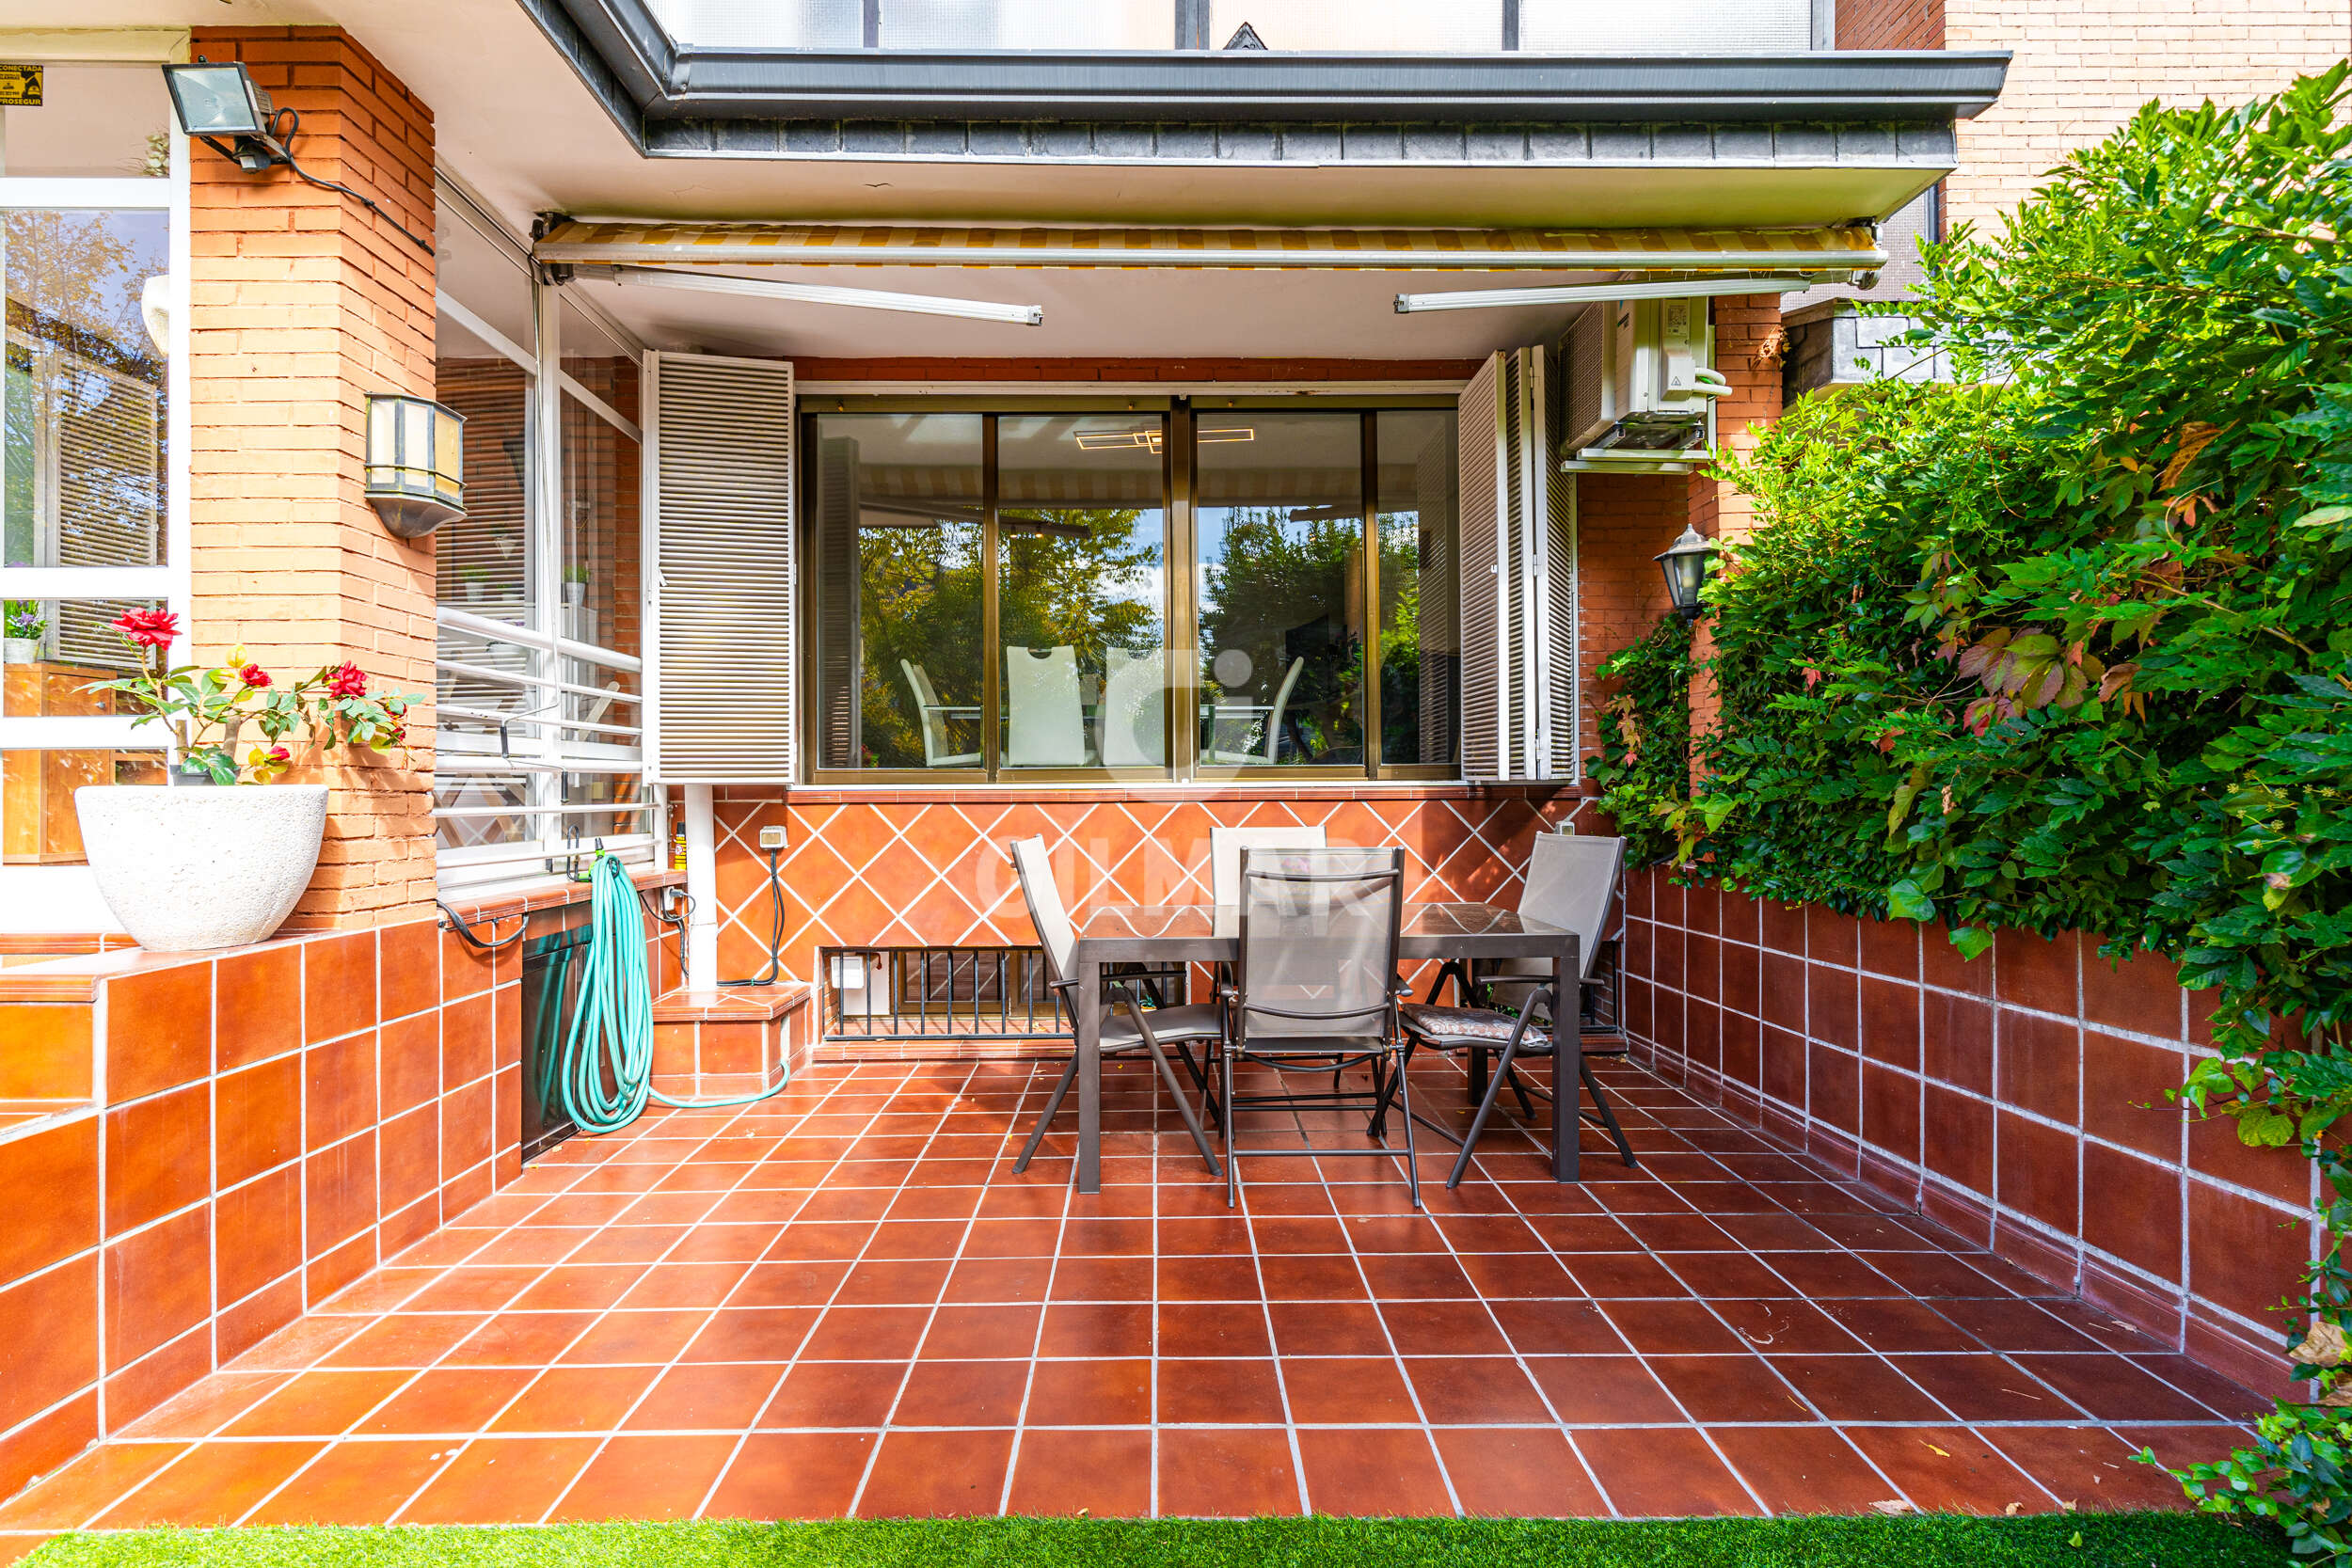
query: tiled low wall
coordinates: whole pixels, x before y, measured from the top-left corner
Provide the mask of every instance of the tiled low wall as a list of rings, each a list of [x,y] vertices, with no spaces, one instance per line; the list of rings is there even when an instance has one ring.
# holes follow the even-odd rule
[[[483,955],[428,919],[366,930],[299,937],[207,956],[110,953],[0,967],[0,1497],[159,1404],[488,1195],[518,1172],[520,949]],[[585,918],[562,889],[533,901],[532,934]],[[491,936],[509,936],[517,916],[492,908]],[[675,940],[659,959],[675,975]]]
[[[1764,904],[1711,885],[1682,889],[1653,871],[1629,878],[1626,1010],[1639,1054],[1662,1073],[2017,1262],[2256,1387],[2283,1387],[2282,1317],[2275,1309],[2316,1243],[2312,1167],[2292,1151],[2247,1148],[2229,1118],[2199,1122],[2168,1098],[2206,1045],[2200,997],[2178,987],[2170,964],[2144,955],[2120,967],[2098,956],[2096,937],[2044,940],[2005,931],[1991,953],[1964,963],[1941,928],[1862,921],[1820,909]]]
[[[1215,826],[1322,824],[1330,843],[1354,846],[1400,845],[1406,850],[1406,898],[1515,901],[1531,834],[1578,804],[1570,796],[1440,786],[1321,785],[1183,789],[848,791],[727,789],[716,800],[719,964],[723,975],[753,974],[765,966],[770,927],[766,856],[755,847],[759,828],[785,827],[783,968],[790,977],[813,980],[818,946],[1028,943],[1035,940],[1004,845],[1034,833],[1045,837],[1062,896],[1072,907],[1099,902],[1208,902],[1210,833]]]

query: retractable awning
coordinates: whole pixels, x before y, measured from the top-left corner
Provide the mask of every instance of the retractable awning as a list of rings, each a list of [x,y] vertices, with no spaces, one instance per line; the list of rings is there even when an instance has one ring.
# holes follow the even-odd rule
[[[1798,230],[1565,229],[1560,230],[946,227],[906,225],[669,224],[565,221],[556,224],[533,248],[538,261],[552,263],[660,265],[888,266],[1399,271],[1591,271],[1843,273],[1879,268],[1888,260],[1868,229],[1846,226]]]

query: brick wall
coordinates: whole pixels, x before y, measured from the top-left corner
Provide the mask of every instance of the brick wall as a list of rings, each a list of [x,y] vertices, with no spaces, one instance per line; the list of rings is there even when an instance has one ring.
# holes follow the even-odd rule
[[[2153,97],[2178,106],[2210,99],[2227,104],[2278,89],[2295,75],[2327,67],[2352,48],[2352,7],[2344,0],[2260,0],[2250,5],[2217,5],[2209,0],[2084,0],[2060,6],[2054,0],[1944,0],[1947,49],[2009,49],[2015,53],[2000,100],[1978,118],[1958,122],[1959,169],[1947,182],[1947,220],[1987,224],[2028,196],[2042,175],[2073,150],[2101,138]],[[1903,0],[1883,0],[1863,11],[1901,9]],[[1840,3],[1841,45],[1847,4]]]
[[[2146,955],[2120,967],[2098,956],[2096,939],[2003,933],[1992,953],[1963,963],[1941,928],[1862,921],[1820,909],[1763,904],[1718,887],[1677,888],[1656,871],[1629,877],[1625,1014],[1640,1057],[1663,1075],[2053,1282],[2249,1386],[2283,1389],[2279,1304],[2315,1243],[2312,1169],[2294,1152],[2245,1148],[2229,1117],[2196,1122],[2167,1097],[2208,1046],[2200,998],[2176,985],[2170,965]]]
[[[375,391],[433,392],[434,260],[350,198],[303,183],[283,168],[250,176],[199,143],[192,143],[191,457],[193,630],[199,657],[216,659],[236,644],[284,678],[350,658],[380,687],[431,696],[433,669],[434,550],[390,537],[362,499],[365,396]],[[294,151],[308,170],[369,194],[405,227],[429,237],[434,227],[431,113],[340,28],[197,28],[193,49],[211,60],[242,59],[277,103],[303,116]],[[418,913],[432,895],[430,702],[414,721],[409,752],[324,760],[309,776],[334,786],[325,852],[293,927],[364,925]]]
[[[1838,0],[1836,8],[1836,48],[1842,50],[1931,50],[1945,48],[1946,0]]]

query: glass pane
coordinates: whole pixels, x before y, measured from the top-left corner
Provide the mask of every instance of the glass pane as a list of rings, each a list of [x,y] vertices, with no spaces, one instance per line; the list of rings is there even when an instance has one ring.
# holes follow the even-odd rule
[[[441,770],[434,779],[434,804],[437,809],[459,809],[473,813],[490,808],[516,808],[530,802],[530,784],[524,776],[478,774]],[[470,815],[437,819],[437,847],[447,849],[531,841],[531,822],[544,819],[515,816]]]
[[[1521,0],[1520,46],[1525,51],[1580,55],[1691,53],[1780,54],[1806,52],[1811,44],[1811,0],[1653,0],[1640,7],[1629,7],[1616,0]]]
[[[569,299],[564,301],[561,326],[561,362],[563,370],[586,390],[597,397],[632,423],[638,420],[638,365],[631,354],[614,338]]]
[[[1002,768],[1089,767],[1160,770],[1167,766],[1164,543],[1164,418],[1153,416],[1005,417],[998,423],[999,622],[1002,675],[1000,722]]]
[[[1223,48],[1246,22],[1267,49],[1277,51],[1405,51],[1433,54],[1493,52],[1502,48],[1502,0],[1212,0],[1209,40],[1211,48]]]
[[[527,261],[508,244],[483,232],[453,203],[444,202],[437,209],[436,276],[437,292],[454,299],[527,354],[535,354],[535,332],[531,277]]]
[[[814,420],[815,483],[809,511],[818,579],[814,604],[818,720],[818,766],[827,768],[978,768],[982,759],[982,420],[977,414],[827,415]]]
[[[162,72],[155,64],[52,63],[44,67],[42,103],[38,106],[0,108],[0,171],[9,176],[106,178],[168,176],[172,125],[168,95]]]
[[[102,784],[159,784],[165,782],[162,751],[119,751],[12,750],[0,752],[0,863],[14,865],[71,865],[87,862],[72,797],[78,787]]]
[[[467,515],[443,525],[436,536],[438,602],[478,615],[520,625],[530,622],[531,575],[527,508],[530,466],[529,423],[531,379],[519,366],[488,347],[450,317],[442,317],[437,326],[437,399],[465,416],[463,446]]]
[[[132,711],[112,693],[87,691],[90,683],[113,679],[138,669],[137,650],[109,623],[128,610],[162,608],[152,600],[7,600],[0,604],[0,715],[14,717],[72,717],[107,715]],[[151,726],[160,741],[161,726]]]
[[[159,297],[168,264],[167,218],[164,213],[19,209],[5,215],[6,354],[0,388],[0,432],[5,437],[5,465],[0,470],[0,546],[7,564],[40,566],[151,565],[165,561],[166,358],[148,324],[142,302],[151,282]]]
[[[1379,520],[1381,760],[1384,764],[1451,764],[1458,758],[1460,663],[1458,541],[1455,509],[1454,414],[1448,410],[1390,410],[1375,415],[1376,497]]]
[[[638,443],[567,394],[562,399],[563,553],[556,630],[560,637],[633,657],[640,652],[640,482]],[[613,690],[634,689],[632,684],[584,660],[565,658],[564,679]],[[567,717],[601,719],[610,700],[568,698]]]
[[[880,46],[891,50],[1011,49],[1074,50],[1169,50],[1175,43],[1174,8],[1168,0],[886,0],[881,10]]]
[[[667,32],[681,41],[709,46],[831,49],[855,49],[862,44],[863,0],[652,0],[651,10]]]
[[[1205,768],[1360,764],[1363,760],[1363,594],[1362,415],[1203,412],[1198,429],[1200,652],[1202,761]]]

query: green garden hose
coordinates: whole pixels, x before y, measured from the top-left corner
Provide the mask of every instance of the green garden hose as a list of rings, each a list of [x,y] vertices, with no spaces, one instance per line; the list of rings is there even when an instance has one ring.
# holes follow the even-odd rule
[[[748,1095],[708,1100],[681,1100],[656,1091],[650,1086],[654,1029],[644,918],[637,890],[616,856],[598,854],[592,872],[591,933],[581,974],[579,1004],[564,1041],[558,1078],[564,1111],[581,1132],[593,1134],[612,1132],[635,1120],[649,1100],[679,1109],[721,1108],[755,1102],[781,1091],[785,1084]]]

